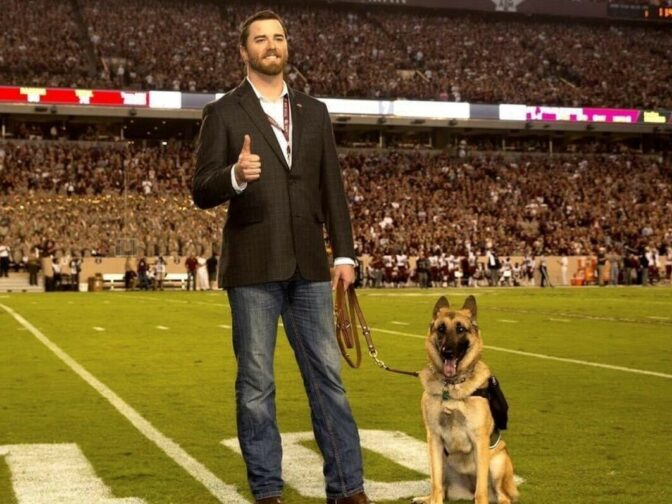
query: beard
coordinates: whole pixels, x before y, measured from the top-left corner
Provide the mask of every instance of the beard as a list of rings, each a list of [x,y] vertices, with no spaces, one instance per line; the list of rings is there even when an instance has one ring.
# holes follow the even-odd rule
[[[275,76],[282,73],[287,63],[287,53],[283,54],[276,52],[271,52],[270,54],[273,55],[277,56],[277,59],[272,61],[266,61],[264,58],[269,55],[269,52],[262,56],[250,55],[249,64],[252,69],[259,73],[270,76]]]

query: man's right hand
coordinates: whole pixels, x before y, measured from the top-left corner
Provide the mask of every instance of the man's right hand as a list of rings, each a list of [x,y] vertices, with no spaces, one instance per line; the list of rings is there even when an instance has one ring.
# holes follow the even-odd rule
[[[244,139],[244,143],[239,156],[238,161],[235,166],[235,173],[236,181],[241,184],[253,181],[260,178],[261,170],[261,165],[260,156],[251,153],[251,139],[249,135],[245,135]]]

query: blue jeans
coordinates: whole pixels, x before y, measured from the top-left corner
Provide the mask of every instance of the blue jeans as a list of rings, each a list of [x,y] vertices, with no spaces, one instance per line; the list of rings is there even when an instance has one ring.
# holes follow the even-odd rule
[[[248,481],[255,499],[281,495],[283,484],[281,473],[282,447],[276,417],[273,362],[278,320],[280,316],[299,367],[310,406],[314,435],[323,456],[327,496],[331,498],[345,497],[363,491],[363,481],[361,453],[358,431],[350,409],[340,377],[341,357],[335,338],[331,288],[330,282],[310,282],[297,277],[287,281],[232,288],[228,289],[233,322],[233,344],[238,366],[236,384],[237,422],[239,443],[247,468]]]

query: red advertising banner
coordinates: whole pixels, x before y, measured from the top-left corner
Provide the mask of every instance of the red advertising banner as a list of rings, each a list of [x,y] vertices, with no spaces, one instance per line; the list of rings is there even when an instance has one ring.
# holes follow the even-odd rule
[[[38,87],[0,86],[0,102],[13,103],[60,105],[81,105],[104,106],[133,107],[149,107],[149,93],[145,92],[110,90],[97,90],[58,88],[42,88]]]

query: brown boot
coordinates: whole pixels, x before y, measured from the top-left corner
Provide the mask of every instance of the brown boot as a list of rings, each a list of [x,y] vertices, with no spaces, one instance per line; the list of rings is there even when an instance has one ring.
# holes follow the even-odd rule
[[[283,502],[280,497],[274,496],[276,497],[269,497],[258,500],[255,501],[255,504],[283,504]]]
[[[346,497],[341,497],[336,499],[328,498],[326,502],[329,504],[375,504],[371,501],[370,501],[364,492],[362,492]]]

